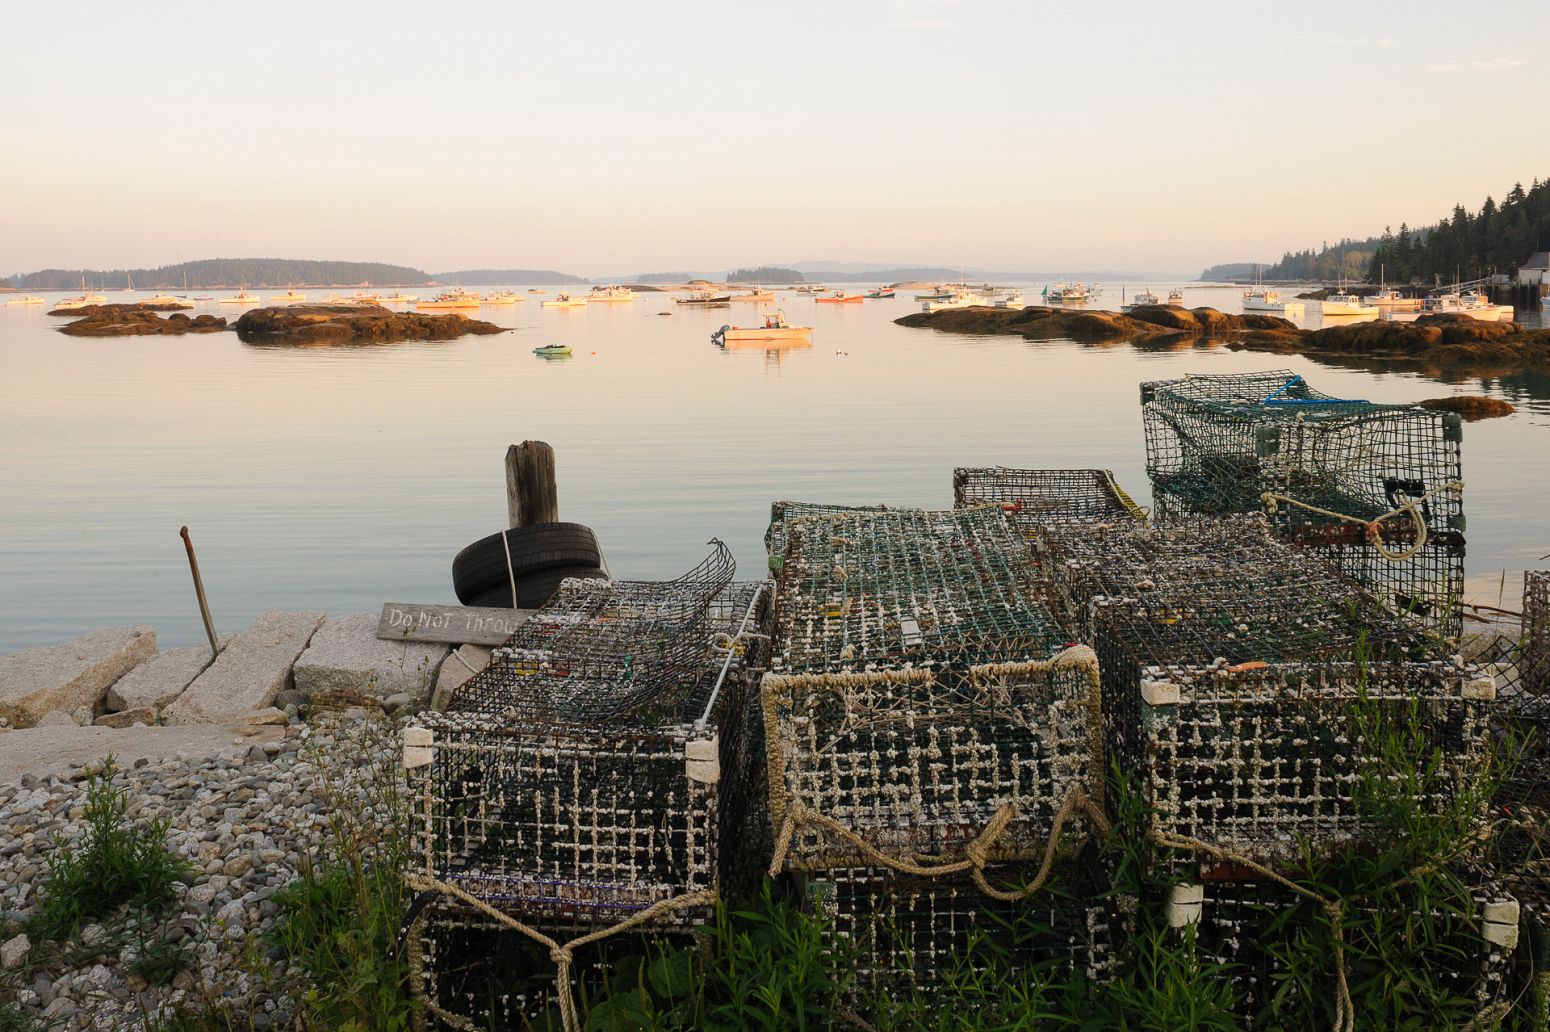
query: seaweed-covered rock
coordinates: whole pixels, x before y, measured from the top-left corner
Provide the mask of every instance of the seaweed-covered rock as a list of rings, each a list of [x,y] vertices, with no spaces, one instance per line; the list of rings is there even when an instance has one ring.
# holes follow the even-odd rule
[[[112,303],[82,306],[77,308],[64,308],[51,310],[48,314],[52,316],[73,317],[86,317],[127,311],[136,312],[155,312],[187,310],[193,307],[191,303],[179,301],[155,302],[142,301],[130,303]]]
[[[923,326],[955,332],[982,333],[1015,333],[1031,339],[1061,338],[1082,341],[1138,339],[1175,335],[1225,337],[1255,326],[1266,332],[1296,332],[1295,326],[1286,320],[1263,316],[1249,317],[1229,315],[1211,308],[1185,309],[1177,305],[1138,306],[1126,315],[1110,311],[1031,306],[1020,309],[978,307],[914,314],[895,320],[901,326]]]
[[[1451,396],[1424,400],[1418,403],[1421,407],[1457,413],[1466,421],[1473,421],[1510,415],[1515,411],[1515,407],[1507,402],[1483,396]]]
[[[427,314],[391,311],[378,305],[299,305],[255,309],[245,312],[234,324],[240,338],[246,342],[304,343],[381,343],[414,340],[448,340],[467,334],[490,334],[503,332],[502,326],[456,314]]]
[[[153,309],[132,305],[105,305],[77,310],[85,316],[58,328],[63,334],[78,336],[175,335],[187,333],[204,333],[224,330],[227,324],[224,318],[204,314],[192,318],[180,312],[164,318]]]

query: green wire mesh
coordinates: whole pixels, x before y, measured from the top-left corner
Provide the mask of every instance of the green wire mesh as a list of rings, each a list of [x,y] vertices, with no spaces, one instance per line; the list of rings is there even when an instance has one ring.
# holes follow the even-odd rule
[[[1461,422],[1459,416],[1408,405],[1389,405],[1326,396],[1289,371],[1201,376],[1141,385],[1148,472],[1152,482],[1156,517],[1161,523],[1182,517],[1265,510],[1267,492],[1351,518],[1337,519],[1282,500],[1270,508],[1271,520],[1282,537],[1320,551],[1373,590],[1389,606],[1449,636],[1459,633],[1465,526],[1460,492],[1448,488],[1461,482]],[[1396,562],[1382,555],[1363,524],[1408,503],[1416,505],[1425,519],[1427,538],[1415,557]],[[1414,522],[1403,514],[1378,524],[1385,549],[1398,554],[1418,543]]]

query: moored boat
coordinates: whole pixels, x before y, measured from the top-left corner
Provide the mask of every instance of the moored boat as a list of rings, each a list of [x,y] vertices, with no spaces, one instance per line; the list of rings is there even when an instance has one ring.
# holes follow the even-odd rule
[[[841,292],[836,292],[834,295],[826,297],[815,297],[815,303],[839,304],[860,303],[864,300],[863,296],[859,294],[853,295],[846,295]]]
[[[261,303],[261,298],[257,295],[251,294],[246,291],[244,287],[239,287],[239,291],[234,296],[219,298],[218,301],[222,304],[232,304],[257,305]]]
[[[1441,314],[1455,314],[1482,321],[1511,321],[1515,314],[1515,306],[1493,304],[1484,293],[1454,290],[1447,293],[1427,297],[1418,311],[1388,313],[1389,321],[1412,322],[1424,315]]]
[[[269,299],[271,303],[284,303],[288,304],[304,302],[307,300],[307,295],[293,290],[288,290],[284,295],[272,295]]]
[[[612,303],[629,302],[636,299],[636,295],[630,288],[615,285],[613,286],[594,286],[586,300],[591,303]]]
[[[711,336],[711,342],[721,347],[735,346],[739,344],[758,344],[770,346],[781,345],[805,344],[810,340],[812,327],[798,327],[790,325],[781,311],[765,316],[762,327],[740,327],[724,325]]]
[[[960,290],[954,292],[945,299],[936,299],[927,301],[922,304],[922,311],[928,313],[953,309],[981,306],[987,305],[985,299],[968,291]]]
[[[894,288],[880,286],[880,287],[866,293],[865,297],[869,299],[887,299],[894,298],[896,295]]]
[[[514,305],[518,303],[525,303],[525,298],[513,291],[507,290],[492,292],[484,296],[483,300],[484,304],[496,306],[509,305]]]
[[[1014,289],[1005,295],[994,300],[993,307],[1004,308],[1020,308],[1025,306],[1024,296],[1021,291]]]
[[[546,345],[533,349],[533,354],[540,357],[550,358],[559,357],[569,357],[572,353],[572,348],[568,345],[553,344]]]
[[[107,303],[106,295],[90,292],[86,287],[85,277],[82,277],[82,295],[66,298],[55,305],[55,310],[72,310],[94,305]]]
[[[467,309],[475,309],[480,307],[482,302],[478,295],[469,293],[458,287],[444,292],[432,298],[420,299],[415,302],[416,308],[430,310]]]
[[[1120,310],[1122,314],[1128,313],[1139,307],[1159,305],[1159,298],[1148,289],[1144,289],[1135,295],[1133,300],[1127,304],[1122,302]]]
[[[710,291],[696,291],[687,298],[675,298],[675,304],[686,305],[730,305],[731,294],[716,294]]]
[[[1069,284],[1063,280],[1045,288],[1044,297],[1051,303],[1056,304],[1085,303],[1089,300],[1096,289],[1096,284],[1092,287],[1080,282]]]
[[[1182,306],[1184,302],[1183,292],[1179,289],[1175,288],[1169,291],[1167,302],[1170,305],[1175,305]]]
[[[541,307],[552,308],[582,308],[586,306],[587,302],[586,298],[578,296],[574,297],[567,293],[561,293],[552,298],[541,301]]]
[[[747,292],[733,296],[732,300],[736,302],[750,302],[754,303],[767,302],[773,302],[775,298],[774,291],[756,288]]]
[[[419,299],[416,297],[404,295],[401,291],[395,291],[395,293],[382,299],[382,304],[403,304],[416,303]]]
[[[34,295],[24,295],[24,296],[7,300],[7,305],[42,305],[45,301],[44,297]]]
[[[1363,315],[1374,313],[1374,309],[1363,305],[1361,299],[1356,295],[1344,292],[1337,292],[1328,296],[1320,302],[1322,315],[1326,316],[1340,316]]]
[[[1285,303],[1280,298],[1276,291],[1259,288],[1243,292],[1241,309],[1246,312],[1267,312],[1282,313],[1285,309]]]
[[[192,307],[191,302],[185,297],[162,293],[158,293],[144,300],[139,304],[164,306],[169,305],[176,305],[182,307]]]

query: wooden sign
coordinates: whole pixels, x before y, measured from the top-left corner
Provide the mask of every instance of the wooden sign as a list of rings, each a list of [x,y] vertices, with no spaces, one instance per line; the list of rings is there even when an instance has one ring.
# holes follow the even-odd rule
[[[502,645],[536,610],[498,608],[487,608],[390,602],[383,606],[376,635],[379,639],[428,643]]]

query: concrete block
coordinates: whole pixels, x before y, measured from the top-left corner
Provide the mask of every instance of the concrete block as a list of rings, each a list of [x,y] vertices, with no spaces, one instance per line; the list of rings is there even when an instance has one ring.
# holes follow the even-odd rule
[[[232,639],[215,660],[185,691],[162,711],[163,719],[172,724],[213,723],[229,721],[269,706],[277,693],[291,686],[292,667],[325,617],[320,611],[286,612],[272,610],[259,615],[247,629]]]
[[[211,652],[208,643],[160,652],[119,679],[107,692],[106,707],[110,713],[146,707],[166,707],[209,665]],[[223,646],[231,641],[231,635],[221,639]]]
[[[94,631],[62,644],[26,650],[0,657],[0,713],[18,727],[30,727],[51,710],[71,711],[81,707],[95,708],[112,684],[157,653],[155,631],[147,625],[113,627]]]
[[[444,660],[438,673],[431,704],[432,709],[442,710],[452,693],[468,679],[488,666],[493,650],[488,647],[464,643]]]
[[[295,687],[309,697],[336,692],[381,698],[407,692],[414,700],[424,700],[430,693],[439,666],[450,650],[447,645],[377,639],[378,614],[363,613],[329,618],[321,625],[308,647],[295,664]]]

